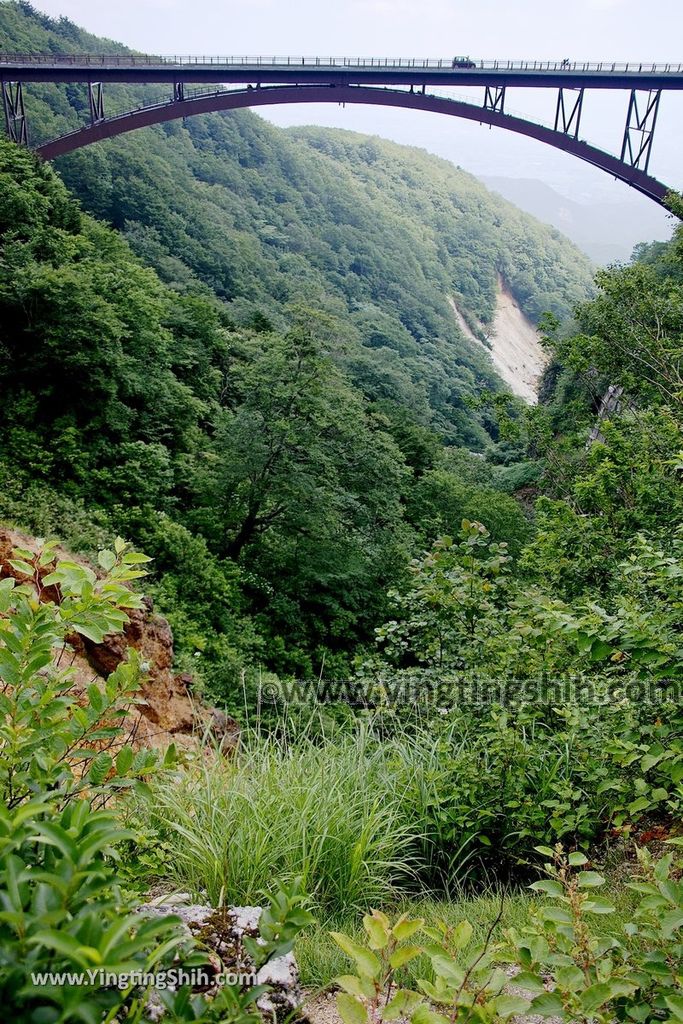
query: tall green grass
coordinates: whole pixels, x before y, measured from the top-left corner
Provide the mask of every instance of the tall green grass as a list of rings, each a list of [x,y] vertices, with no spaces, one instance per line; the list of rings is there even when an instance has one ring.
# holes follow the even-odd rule
[[[353,735],[320,745],[304,737],[291,744],[285,740],[251,737],[235,759],[213,759],[201,765],[168,776],[155,784],[148,814],[172,851],[167,873],[174,882],[198,892],[205,891],[212,903],[256,903],[279,882],[299,875],[314,905],[327,914],[387,903],[405,892],[420,865],[416,845],[416,824],[406,816],[406,793],[412,747],[399,741],[380,745],[362,729]]]
[[[535,860],[534,846],[562,840],[571,847],[594,838],[604,820],[604,796],[597,791],[603,775],[595,770],[595,742],[569,733],[556,735],[537,723],[513,725],[483,717],[478,721],[464,716],[436,731],[434,725],[395,726],[389,735],[379,722],[358,724],[332,737],[283,730],[276,737],[248,733],[233,759],[214,758],[157,780],[146,815],[171,852],[165,871],[172,883],[206,894],[213,903],[259,902],[279,883],[300,875],[315,911],[326,916],[382,905],[405,896],[460,895],[463,884],[496,884],[523,876],[524,865]]]

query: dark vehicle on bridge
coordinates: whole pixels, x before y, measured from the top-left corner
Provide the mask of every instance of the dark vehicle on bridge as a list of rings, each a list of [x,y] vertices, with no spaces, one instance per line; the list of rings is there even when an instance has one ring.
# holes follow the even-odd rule
[[[467,56],[455,56],[452,61],[452,68],[473,69],[477,67],[476,63]]]

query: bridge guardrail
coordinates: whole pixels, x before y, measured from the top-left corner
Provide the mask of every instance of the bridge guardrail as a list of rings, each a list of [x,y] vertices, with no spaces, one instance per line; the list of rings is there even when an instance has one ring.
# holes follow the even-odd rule
[[[683,63],[631,62],[587,62],[499,60],[470,60],[454,67],[453,58],[435,59],[358,57],[226,56],[123,54],[34,54],[0,53],[0,65],[31,64],[58,66],[80,65],[105,67],[213,66],[278,68],[283,67],[331,68],[336,69],[346,67],[426,71],[441,70],[524,71],[616,73],[680,74],[683,70]]]

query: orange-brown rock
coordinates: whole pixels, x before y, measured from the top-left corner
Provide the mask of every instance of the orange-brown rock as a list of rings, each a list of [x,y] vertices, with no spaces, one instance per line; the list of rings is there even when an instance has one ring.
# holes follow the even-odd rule
[[[173,670],[174,657],[172,632],[167,620],[154,612],[151,599],[144,597],[142,609],[129,611],[129,621],[123,633],[108,636],[102,644],[95,644],[79,635],[68,638],[74,654],[69,660],[74,671],[76,689],[84,688],[91,682],[106,679],[126,657],[130,648],[137,650],[145,668],[137,714],[127,722],[128,730],[133,734],[133,745],[163,747],[172,742],[185,748],[193,746],[200,737],[210,734],[225,753],[235,746],[239,733],[238,723],[218,709],[207,707],[194,699],[191,691],[192,677],[186,673],[177,674]],[[36,552],[39,548],[38,540],[0,525],[0,578],[9,576],[25,579],[8,563],[17,547]],[[57,556],[86,563],[85,559],[79,558],[61,548]],[[44,591],[45,600],[55,600],[55,595]]]

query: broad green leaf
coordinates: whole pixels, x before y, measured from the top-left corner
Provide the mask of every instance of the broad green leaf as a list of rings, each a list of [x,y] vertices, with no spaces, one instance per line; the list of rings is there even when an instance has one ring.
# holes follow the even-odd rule
[[[574,992],[580,991],[585,985],[585,977],[583,971],[574,965],[563,967],[559,967],[556,972],[556,979],[559,986],[564,989]]]
[[[401,1017],[409,1018],[415,1010],[422,1002],[422,998],[419,993],[405,989],[398,989],[381,1014],[382,1020],[391,1021]]]
[[[545,879],[534,882],[528,887],[535,891],[546,893],[548,895],[557,897],[564,895],[564,889],[561,883],[557,881],[549,879]]]
[[[370,948],[374,950],[382,950],[387,946],[390,936],[387,924],[386,919],[382,920],[385,915],[380,916],[374,913],[363,916],[363,925],[368,935]]]
[[[412,1012],[410,1019],[412,1024],[449,1024],[448,1018],[432,1010],[423,1003]]]
[[[421,919],[409,919],[399,920],[393,927],[392,932],[395,938],[399,941],[403,941],[409,938],[423,927],[425,921]]]
[[[431,957],[433,969],[437,977],[442,977],[450,984],[456,987],[460,986],[464,979],[464,970],[450,957],[439,955]]]
[[[514,1014],[521,1014],[526,1012],[530,1005],[530,1001],[519,995],[501,994],[493,1000],[493,1004],[498,1015],[504,1019]]]
[[[389,964],[393,969],[397,969],[419,956],[423,951],[421,947],[417,946],[404,946],[399,948],[393,953],[389,959]]]
[[[672,1014],[675,1020],[683,1021],[683,994],[680,995],[674,993],[665,995],[665,1002],[668,1009]]]
[[[580,889],[599,887],[605,883],[605,878],[595,871],[583,871],[578,873],[578,884]]]
[[[343,975],[335,978],[334,982],[347,993],[353,996],[362,997],[368,994],[360,979],[354,975]]]
[[[352,940],[347,936],[342,933],[332,932],[330,934],[339,947],[356,963],[358,969],[361,974],[371,978],[375,978],[379,976],[381,968],[380,961],[374,953]]]
[[[644,797],[640,797],[628,804],[628,811],[631,815],[647,808],[650,806],[650,800]]]
[[[471,940],[473,933],[473,927],[468,921],[464,921],[457,924],[453,929],[451,934],[450,941],[453,947],[458,950],[465,948]]]
[[[589,899],[583,904],[583,908],[586,913],[607,914],[615,913],[615,907],[607,900],[601,897],[591,895]]]
[[[546,1017],[557,1017],[562,1020],[568,1019],[562,1001],[557,993],[551,992],[545,992],[532,1000],[529,1010],[531,1013]]]
[[[587,1013],[589,1013],[597,1009],[605,1003],[611,998],[611,989],[609,983],[605,982],[598,982],[585,989],[580,997],[581,1008]]]
[[[356,997],[346,992],[342,992],[337,994],[336,1002],[340,1017],[345,1024],[368,1024],[368,1014],[364,1003]]]
[[[28,562],[23,560],[19,560],[9,559],[9,565],[17,572],[26,576],[33,577],[35,572],[35,567]]]
[[[91,960],[84,955],[84,948],[78,940],[64,931],[58,931],[54,929],[44,929],[30,936],[27,940],[28,944],[34,946],[43,946],[63,954],[77,963],[84,967],[90,966]]]
[[[130,768],[133,762],[134,754],[132,749],[128,744],[119,750],[116,757],[116,770],[118,775],[125,775]]]
[[[112,757],[106,751],[102,751],[96,755],[91,765],[87,776],[94,785],[99,786],[103,784],[107,777],[112,767]]]
[[[116,563],[116,557],[115,553],[109,550],[101,550],[98,554],[98,563],[107,573],[113,568]]]
[[[514,984],[519,987],[530,992],[533,995],[543,994],[546,988],[540,978],[528,971],[523,971],[514,976]]]

